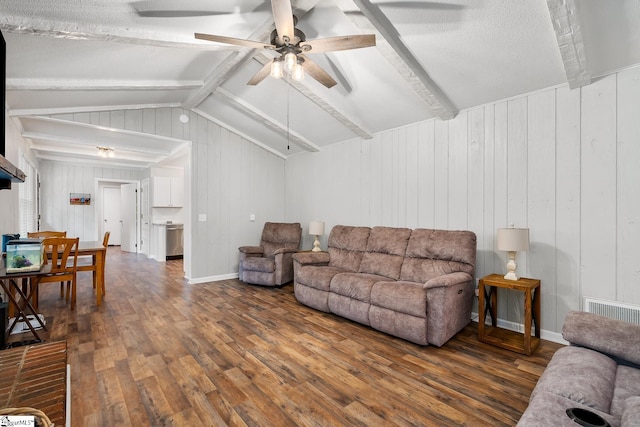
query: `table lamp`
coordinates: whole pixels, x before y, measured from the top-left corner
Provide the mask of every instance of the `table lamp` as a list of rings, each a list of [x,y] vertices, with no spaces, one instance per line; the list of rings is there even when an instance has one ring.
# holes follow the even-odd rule
[[[324,235],[324,222],[318,221],[311,221],[309,227],[309,234],[315,236],[315,240],[314,242],[312,251],[315,252],[321,251],[320,247],[320,243],[318,239],[319,235]]]
[[[498,250],[504,251],[508,252],[507,273],[504,277],[504,279],[511,280],[519,280],[518,276],[516,274],[516,259],[517,251],[529,251],[529,229],[525,228],[501,228],[497,230],[497,246]]]

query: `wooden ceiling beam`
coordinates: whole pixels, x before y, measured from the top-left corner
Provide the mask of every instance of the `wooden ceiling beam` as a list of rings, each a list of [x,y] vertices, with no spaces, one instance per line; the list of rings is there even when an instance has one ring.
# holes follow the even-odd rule
[[[308,151],[315,152],[320,151],[320,148],[315,144],[294,131],[288,129],[286,125],[278,122],[277,120],[258,110],[254,107],[241,99],[220,87],[213,94],[223,98],[225,102],[232,104],[238,109],[255,121],[263,123],[267,128],[286,138],[291,142],[303,148]]]
[[[191,40],[189,39],[181,40],[177,39],[171,40],[158,38],[156,32],[147,32],[113,29],[109,34],[88,28],[80,28],[76,25],[66,25],[58,23],[56,28],[41,28],[42,22],[22,19],[14,21],[11,17],[0,18],[0,30],[4,33],[22,34],[50,38],[76,40],[85,40],[122,43],[135,45],[176,48],[181,49],[187,48],[191,49],[212,50],[228,50],[228,48],[220,45],[215,45],[205,43],[195,39]]]
[[[588,64],[582,34],[580,21],[577,13],[575,0],[547,0],[547,4],[562,60],[569,85],[571,89],[582,87],[591,83],[592,77]]]
[[[313,102],[333,118],[356,135],[364,139],[372,139],[373,137],[372,133],[366,130],[362,126],[358,124],[337,108],[329,103],[328,101],[311,89],[309,85],[304,83],[304,81],[296,81],[292,79],[288,79],[287,83],[293,88],[299,92],[304,96]],[[264,65],[272,60],[263,55],[257,55],[254,59],[261,64]]]
[[[451,101],[431,78],[426,71],[405,45],[393,25],[377,6],[373,4],[368,0],[353,0],[354,6],[350,5],[351,1],[338,1],[338,5],[358,28],[367,33],[376,33],[376,47],[387,60],[428,106],[434,114],[444,121],[456,116],[457,110]],[[354,13],[355,9],[359,9],[360,13]]]

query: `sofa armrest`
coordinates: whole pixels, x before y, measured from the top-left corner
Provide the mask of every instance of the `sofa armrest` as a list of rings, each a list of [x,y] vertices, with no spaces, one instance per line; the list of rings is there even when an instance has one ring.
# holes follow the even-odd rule
[[[274,255],[291,253],[292,254],[297,252],[299,250],[295,248],[279,248],[274,251]]]
[[[241,253],[253,255],[261,255],[264,253],[264,249],[260,246],[242,246],[237,249],[241,252]]]
[[[562,332],[563,338],[572,344],[588,348],[640,365],[640,326],[626,322],[609,318],[591,313],[575,311],[570,311],[567,316],[564,323]]]
[[[326,252],[301,252],[293,254],[293,261],[299,265],[328,265],[330,260],[330,255]]]
[[[473,280],[473,277],[467,273],[463,272],[456,272],[436,277],[429,280],[423,286],[428,289],[433,288],[444,287],[448,287]]]

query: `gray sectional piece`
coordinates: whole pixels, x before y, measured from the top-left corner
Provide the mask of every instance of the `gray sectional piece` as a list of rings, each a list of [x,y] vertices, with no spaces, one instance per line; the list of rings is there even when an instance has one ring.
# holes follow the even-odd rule
[[[332,313],[421,345],[442,345],[470,322],[475,287],[474,274],[476,251],[476,235],[469,231],[458,231],[385,227],[360,227],[337,225],[330,232],[327,252],[320,253],[306,252],[294,254],[294,293],[299,302],[319,310]]]

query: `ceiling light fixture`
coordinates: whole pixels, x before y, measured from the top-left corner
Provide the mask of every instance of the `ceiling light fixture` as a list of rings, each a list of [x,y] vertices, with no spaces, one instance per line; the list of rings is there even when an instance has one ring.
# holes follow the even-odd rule
[[[283,77],[284,76],[283,67],[283,62],[282,58],[278,58],[274,59],[271,65],[271,69],[270,73],[271,77],[278,79]]]
[[[286,75],[296,81],[300,81],[304,79],[305,72],[302,63],[304,62],[304,58],[298,56],[298,52],[294,46],[289,45],[281,52],[280,57],[273,59],[272,64],[271,62],[270,76],[277,79],[282,78]]]
[[[114,156],[114,149],[110,147],[98,146],[97,145],[98,155],[99,157],[108,158],[106,157],[113,158]]]
[[[290,51],[284,54],[284,69],[287,73],[291,74],[292,73],[294,68],[297,63],[297,56],[294,52]]]
[[[304,78],[304,69],[302,65],[302,60],[303,59],[299,58],[293,69],[291,73],[292,78],[297,81],[302,81]]]

